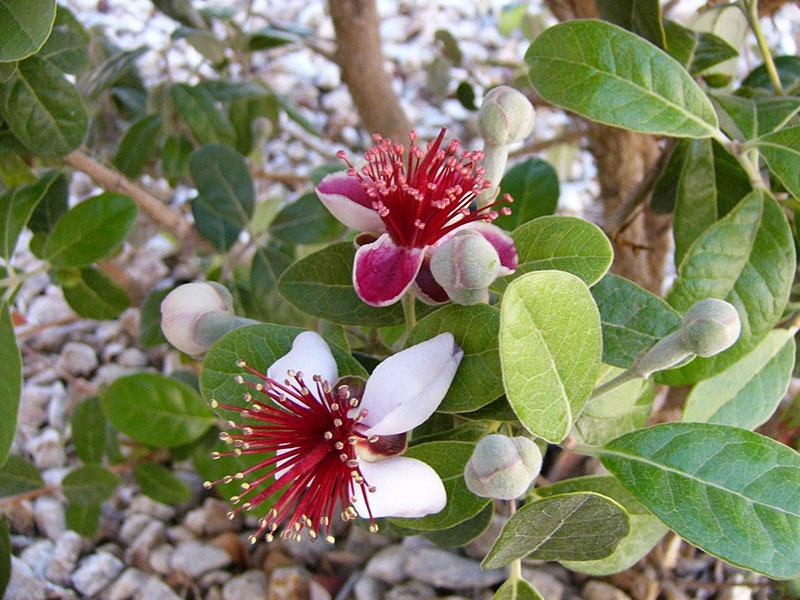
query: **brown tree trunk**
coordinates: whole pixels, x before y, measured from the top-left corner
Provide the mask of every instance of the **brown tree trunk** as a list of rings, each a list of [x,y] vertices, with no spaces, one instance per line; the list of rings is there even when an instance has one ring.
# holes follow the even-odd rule
[[[361,120],[363,127],[370,133],[378,133],[400,143],[406,143],[410,125],[401,107],[397,96],[392,88],[391,79],[385,68],[379,32],[379,21],[375,0],[328,0],[328,6],[333,22],[337,41],[336,59]]]

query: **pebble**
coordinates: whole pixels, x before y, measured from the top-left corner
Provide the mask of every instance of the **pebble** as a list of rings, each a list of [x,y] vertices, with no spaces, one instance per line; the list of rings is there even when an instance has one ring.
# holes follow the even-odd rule
[[[549,600],[560,600],[563,598],[565,587],[557,578],[541,569],[523,566],[522,570],[523,578],[536,588],[545,599]]]
[[[172,558],[175,552],[175,548],[168,544],[161,544],[152,551],[149,558],[149,565],[152,570],[163,575],[167,575],[171,573],[171,566]]]
[[[148,515],[162,521],[168,521],[174,518],[176,511],[174,507],[158,502],[144,495],[139,495],[133,496],[127,514],[140,513]]]
[[[152,516],[142,513],[134,513],[126,517],[119,531],[118,536],[120,540],[126,545],[130,545],[140,532],[150,524],[157,521]]]
[[[222,585],[229,581],[232,578],[232,574],[228,571],[220,569],[213,570],[206,573],[200,578],[199,585],[203,588],[207,588],[216,585]]]
[[[410,553],[405,564],[405,574],[412,578],[429,584],[435,587],[456,590],[462,590],[474,588],[486,588],[505,581],[506,575],[505,570],[498,570],[484,571],[478,561],[458,556],[445,550],[434,548],[422,548]]]
[[[125,556],[126,562],[140,566],[146,565],[150,551],[153,547],[166,541],[166,526],[161,521],[151,520],[139,533],[132,542],[126,551]]]
[[[436,594],[432,587],[424,583],[416,581],[413,581],[396,587],[392,589],[384,595],[383,600],[435,600]]]
[[[193,541],[180,543],[176,548],[171,560],[171,565],[174,570],[183,572],[191,577],[197,577],[209,571],[225,567],[231,563],[231,558],[225,551],[214,545]]]
[[[274,570],[271,575],[267,597],[268,600],[306,600],[310,595],[307,573],[303,569],[296,567],[282,567]]]
[[[28,440],[25,446],[26,451],[32,456],[34,463],[40,470],[64,465],[66,461],[66,455],[60,433],[55,429],[48,427],[38,435]]]
[[[197,535],[207,534],[211,536],[228,531],[236,531],[240,529],[242,521],[241,516],[238,512],[233,520],[228,519],[227,515],[231,508],[229,503],[213,498],[207,498],[201,507],[188,512],[183,522],[186,527]]]
[[[34,527],[34,519],[33,502],[29,500],[25,500],[20,502],[15,502],[3,510],[11,526],[11,530],[23,534],[32,534]]]
[[[77,596],[73,590],[68,588],[63,587],[51,582],[45,581],[47,600],[78,600]]]
[[[403,581],[405,567],[408,557],[404,547],[400,545],[389,546],[379,551],[367,564],[365,570],[365,574],[380,581],[390,584],[395,584]]]
[[[3,600],[46,600],[46,585],[41,580],[37,579],[30,567],[22,559],[12,556],[11,559],[11,575]]]
[[[59,366],[68,373],[75,376],[83,376],[88,375],[96,369],[99,363],[96,353],[93,347],[81,342],[67,342],[62,349]]]
[[[583,587],[582,596],[585,600],[631,600],[630,597],[621,590],[607,583],[595,580],[591,580]]]
[[[35,576],[43,580],[47,572],[49,564],[54,552],[54,544],[50,540],[44,539],[36,542],[29,546],[20,554],[20,558],[29,566]]]
[[[49,323],[66,319],[73,317],[75,314],[63,298],[57,295],[50,294],[46,295],[38,296],[32,300],[28,308],[27,315],[27,319],[29,323],[36,324]]]
[[[53,553],[47,572],[47,579],[57,584],[64,585],[69,585],[71,579],[70,575],[74,570],[82,548],[82,537],[70,529],[57,538]]]
[[[84,558],[77,569],[72,575],[72,585],[82,595],[88,597],[95,595],[113,581],[123,569],[124,565],[118,558],[107,552],[101,551]]]
[[[19,424],[38,428],[46,421],[46,411],[48,404],[55,395],[60,391],[60,395],[65,395],[63,384],[59,381],[49,386],[45,386],[26,384],[21,391],[18,419]]]
[[[229,580],[222,588],[222,596],[223,600],[243,600],[251,598],[256,599],[260,599],[265,597],[268,589],[268,584],[266,575],[263,571],[255,570],[250,570]]]
[[[356,583],[353,589],[355,600],[374,600],[382,597],[385,587],[381,582],[374,578],[367,575],[362,575]]]
[[[142,570],[135,568],[127,568],[121,575],[109,588],[105,596],[105,600],[128,600],[134,596],[139,590],[143,588],[150,576]]]
[[[121,353],[117,358],[117,362],[120,366],[127,367],[143,367],[147,365],[148,359],[146,355],[140,350],[136,348],[128,348]]]
[[[47,496],[41,496],[34,501],[34,517],[39,531],[45,534],[49,539],[54,541],[59,538],[66,529],[65,516],[65,510],[63,504],[54,498]]]
[[[150,577],[144,586],[134,598],[137,600],[181,600],[180,596],[170,587],[160,579],[156,577]]]

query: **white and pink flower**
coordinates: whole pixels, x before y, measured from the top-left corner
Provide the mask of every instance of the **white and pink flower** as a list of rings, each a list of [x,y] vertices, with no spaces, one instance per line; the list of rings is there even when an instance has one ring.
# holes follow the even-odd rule
[[[517,255],[512,238],[500,228],[490,224],[500,214],[508,214],[509,208],[497,206],[513,201],[507,194],[497,202],[477,208],[472,206],[479,194],[492,186],[479,163],[483,158],[483,152],[459,151],[459,141],[453,140],[444,147],[444,128],[435,141],[429,144],[425,153],[416,143],[416,133],[409,133],[411,143],[404,160],[405,147],[374,135],[376,144],[365,153],[366,164],[360,171],[355,169],[342,150],[338,155],[348,164],[348,171],[328,175],[319,184],[316,191],[322,202],[333,215],[348,227],[372,235],[372,241],[359,247],[355,258],[353,281],[356,292],[365,303],[375,306],[384,306],[394,303],[413,285],[423,300],[433,303],[448,301],[447,293],[430,272],[430,259],[437,246],[462,227],[475,227],[497,250],[503,275],[512,273],[517,267]]]
[[[236,376],[238,381],[252,389],[245,395],[245,408],[213,401],[211,406],[239,413],[242,423],[230,423],[232,431],[222,433],[222,437],[233,449],[213,456],[255,454],[264,457],[258,464],[215,482],[206,482],[206,487],[241,479],[242,494],[231,499],[239,510],[249,510],[272,498],[273,505],[267,516],[261,519],[251,543],[264,536],[270,542],[280,526],[284,537],[299,539],[305,531],[311,538],[324,537],[332,543],[331,524],[337,511],[344,519],[370,518],[372,530],[377,530],[375,519],[383,517],[418,517],[441,512],[447,501],[445,489],[437,473],[423,461],[401,456],[407,446],[406,433],[426,421],[438,407],[449,388],[464,353],[447,332],[389,357],[376,368],[367,382],[350,376],[339,380],[336,362],[324,340],[317,333],[303,332],[294,340],[291,351],[271,365],[265,374],[243,362],[238,363],[249,375]]]

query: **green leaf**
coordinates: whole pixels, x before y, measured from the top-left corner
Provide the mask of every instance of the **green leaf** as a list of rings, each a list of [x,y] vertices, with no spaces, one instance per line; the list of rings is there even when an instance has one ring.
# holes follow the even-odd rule
[[[490,526],[494,512],[494,506],[490,503],[474,517],[451,528],[439,531],[429,532],[424,534],[426,538],[443,547],[448,548],[455,548],[462,547],[470,543],[484,533]],[[413,530],[410,535],[414,534]]]
[[[539,94],[547,101],[601,123],[651,134],[697,138],[714,136],[718,132],[716,115],[710,102],[701,89],[677,61],[636,35],[609,23],[591,20],[572,20],[551,27],[538,36],[527,51],[525,59],[530,68],[530,79]]]
[[[796,198],[800,199],[800,126],[797,126],[776,131],[760,137],[755,141],[755,145],[760,151],[771,172],[775,174],[787,190]]]
[[[28,222],[28,227],[32,232],[45,234],[50,232],[60,217],[67,212],[68,208],[69,187],[70,179],[68,175],[63,172],[56,172],[54,181],[49,185],[42,198],[38,203]]]
[[[520,579],[508,579],[495,593],[492,600],[545,600],[533,586],[524,580]]]
[[[100,505],[83,505],[71,502],[68,502],[65,510],[66,524],[69,529],[85,537],[92,537],[98,532],[101,513],[101,509]]]
[[[293,43],[298,41],[298,36],[289,32],[280,30],[272,27],[264,27],[254,32],[248,34],[247,48],[251,51],[258,51],[271,49]]]
[[[188,486],[174,475],[164,466],[152,463],[141,463],[135,466],[133,474],[135,479],[139,485],[142,493],[163,504],[175,505],[187,502],[192,499],[191,491]]]
[[[504,295],[501,311],[499,343],[503,380],[509,402],[522,423],[531,433],[553,443],[559,443],[569,434],[575,419],[588,399],[598,374],[602,349],[602,334],[598,310],[586,285],[574,275],[558,271],[544,271],[523,276],[512,283]]]
[[[597,5],[602,18],[639,35],[660,48],[667,48],[667,39],[664,25],[662,21],[662,10],[660,0],[597,0]]]
[[[692,76],[698,76],[704,73],[714,66],[739,55],[738,51],[723,39],[712,33],[696,31],[685,27],[673,21],[668,20],[664,23],[666,35],[668,53],[687,69]]]
[[[594,492],[612,499],[621,505],[627,513],[630,525],[628,534],[624,537],[611,555],[601,559],[586,561],[563,561],[568,569],[596,576],[603,576],[627,570],[647,554],[667,532],[667,528],[645,508],[615,478],[608,476],[585,476],[565,480],[548,486],[534,489],[538,497],[549,497],[566,493],[579,492]]]
[[[273,237],[288,243],[303,244],[314,244],[330,242],[340,238],[346,229],[322,204],[316,194],[312,192],[304,195],[295,201],[285,206],[274,219],[269,230]]]
[[[794,330],[777,329],[772,331],[750,352],[741,359],[717,375],[701,382],[693,388],[687,400],[683,414],[683,421],[716,423],[730,425],[752,430],[766,422],[772,415],[787,392],[795,363],[795,349]]]
[[[294,259],[294,251],[292,247],[275,240],[271,240],[265,244],[257,247],[253,256],[250,280],[252,291],[256,298],[263,298],[276,289],[281,276],[292,263]]]
[[[455,93],[456,97],[463,107],[472,111],[479,110],[476,101],[475,92],[472,85],[466,81],[462,81],[457,87]]]
[[[0,497],[13,496],[37,489],[45,485],[43,480],[37,468],[26,460],[19,456],[15,455],[9,455],[4,466],[0,471]]]
[[[0,467],[5,464],[10,448],[15,436],[18,409],[22,383],[22,362],[9,312],[9,305],[5,302],[0,308]]]
[[[536,560],[597,560],[611,555],[620,542],[629,532],[628,516],[623,507],[609,498],[593,492],[577,492],[556,495],[526,503],[505,525],[494,545],[481,564],[486,569],[503,567],[515,560],[525,557]]]
[[[166,140],[162,148],[160,157],[163,171],[170,185],[174,187],[188,172],[190,157],[193,149],[190,141],[184,135],[171,135]]]
[[[99,320],[106,320],[116,318],[131,305],[131,300],[127,293],[95,266],[80,268],[76,278],[70,280],[70,284],[62,286],[64,297],[71,308],[79,315],[88,318]]]
[[[242,156],[229,147],[211,143],[193,152],[190,159],[190,170],[199,194],[192,202],[192,211],[198,231],[220,250],[227,250],[234,244],[252,216],[255,199],[255,187],[246,164]]]
[[[3,87],[2,108],[1,112],[15,137],[32,152],[47,158],[60,158],[75,149],[84,139],[88,126],[88,117],[80,95],[73,84],[66,80],[58,68],[45,60],[35,56],[18,63],[14,74]]]
[[[118,84],[127,83],[122,89],[136,91],[130,84],[135,83],[141,86],[141,81],[134,81],[139,78],[135,71],[136,61],[149,50],[146,46],[141,46],[132,50],[126,51],[115,51],[102,62],[81,85],[83,93],[90,98],[95,98],[102,92]]]
[[[9,189],[22,185],[31,183],[36,181],[36,177],[30,167],[17,152],[7,147],[0,147],[0,191],[4,188]],[[23,148],[23,152],[27,153]]]
[[[57,182],[57,172],[50,172],[35,183],[17,188],[0,197],[0,211],[2,242],[0,246],[0,256],[6,260],[10,258],[14,251],[20,234],[31,218],[37,206],[45,197],[49,191]]]
[[[102,408],[100,398],[95,395],[84,400],[74,408],[71,418],[72,437],[76,452],[84,463],[100,463],[105,453],[106,441],[106,421]]]
[[[559,195],[559,183],[557,174],[552,166],[544,160],[532,157],[511,167],[502,178],[500,184],[500,195],[510,194],[514,201],[511,215],[502,215],[493,223],[508,230],[512,230],[529,221],[539,217],[553,214],[557,206]]]
[[[74,16],[70,10],[61,5],[58,5],[52,32],[39,52],[38,56],[52,63],[65,73],[76,74],[87,68],[90,63],[89,47],[90,41],[89,34],[82,25]]]
[[[781,209],[766,191],[757,190],[745,197],[736,208],[701,235],[688,250],[678,269],[678,277],[667,299],[672,306],[683,313],[697,301],[710,297],[724,299],[733,304],[739,313],[743,326],[739,341],[724,352],[712,358],[697,358],[684,367],[659,374],[658,379],[671,385],[693,383],[714,375],[735,362],[760,341],[775,325],[780,318],[787,303],[795,269],[794,247],[789,226]]]
[[[768,97],[758,96],[751,98],[746,98],[741,96],[722,94],[712,94],[711,98],[717,110],[722,130],[731,137],[739,141],[746,141],[768,134],[789,124],[797,124],[798,116],[800,109],[800,98],[790,97]]]
[[[140,313],[139,342],[142,348],[150,348],[167,342],[160,325],[161,314],[160,309],[161,303],[164,299],[174,287],[168,286],[163,288],[151,290],[142,304]]]
[[[7,62],[5,63],[0,63],[0,83],[4,83],[15,73],[17,62]]]
[[[800,78],[800,57],[793,55],[787,55],[785,56],[776,56],[773,60],[783,88],[786,90],[795,86]],[[743,81],[741,87],[744,88],[760,88],[768,91],[774,93],[771,80],[765,65],[763,64],[753,70]]]
[[[512,234],[519,257],[519,265],[514,275],[497,280],[492,287],[501,292],[512,280],[530,272],[553,269],[572,273],[591,286],[601,279],[610,268],[613,258],[613,250],[610,242],[601,229],[592,223],[576,217],[560,216],[545,216],[526,223],[514,230]]]
[[[44,257],[54,266],[64,267],[71,266],[78,267],[88,265],[95,261],[110,255],[123,243],[133,225],[137,211],[135,203],[129,197],[107,192],[86,200],[75,206],[60,218],[47,238],[43,250]]]
[[[412,346],[444,332],[451,332],[464,352],[464,356],[453,381],[438,411],[448,413],[469,412],[485,406],[503,395],[503,385],[500,373],[500,361],[497,338],[499,330],[500,312],[495,308],[487,305],[463,306],[452,304],[436,310],[419,321],[408,337],[406,347]]]
[[[120,143],[115,156],[112,162],[117,169],[130,178],[134,179],[140,176],[148,162],[154,154],[159,143],[162,120],[160,115],[156,114],[144,117],[133,123],[126,131]]]
[[[490,503],[489,499],[479,497],[471,493],[466,486],[463,476],[464,469],[474,448],[474,443],[457,441],[434,441],[413,446],[406,451],[405,456],[423,461],[434,469],[443,481],[447,495],[447,504],[441,512],[419,518],[390,518],[390,523],[419,532],[449,529],[476,516]]]
[[[303,312],[340,324],[378,327],[401,324],[404,320],[402,309],[399,303],[385,308],[375,308],[364,303],[357,295],[353,287],[352,275],[355,250],[351,242],[342,242],[313,253],[296,262],[284,272],[280,279],[278,288],[281,295]]]
[[[629,368],[640,354],[651,347],[660,339],[680,327],[682,320],[681,315],[660,298],[625,278],[612,274],[608,274],[592,288],[592,294],[600,312],[603,336],[603,362],[622,368]]]
[[[214,65],[223,65],[226,61],[225,51],[226,47],[226,42],[218,38],[211,29],[199,29],[187,27],[180,27],[171,34],[172,41],[181,39],[185,39],[197,52],[207,59]]]
[[[707,552],[731,563],[779,579],[796,576],[800,571],[800,510],[796,501],[800,494],[800,455],[786,446],[763,436],[735,427],[694,423],[668,423],[624,435],[606,446],[601,457],[604,466],[646,507],[683,538]]]
[[[212,97],[208,91],[201,87],[194,87],[183,84],[172,85],[172,99],[192,134],[200,144],[211,144],[218,143],[230,146],[235,145],[236,135],[234,128],[223,112],[217,108]]]
[[[65,476],[61,484],[62,491],[70,503],[83,507],[92,506],[97,506],[113,495],[120,482],[118,475],[97,464],[87,464],[73,470]]]
[[[268,324],[258,324],[238,328],[224,335],[212,345],[206,356],[200,378],[200,388],[204,398],[209,402],[217,398],[220,402],[237,403],[242,395],[242,385],[235,381],[235,376],[244,374],[236,362],[240,359],[263,372],[275,361],[289,352],[294,338],[303,331],[299,328]],[[329,345],[339,368],[339,376],[352,375],[366,378],[367,374],[361,365],[346,352],[334,345]],[[226,419],[236,415],[226,414]]]
[[[10,527],[7,519],[4,515],[0,517],[0,596],[4,595],[11,576],[11,564],[12,548],[10,538]]]
[[[35,54],[46,41],[52,30],[56,12],[56,0],[2,0],[0,4],[0,21],[3,25],[0,31],[0,62],[6,62],[19,60]]]
[[[706,139],[690,140],[684,155],[683,163],[678,181],[673,228],[675,251],[675,263],[680,264],[687,250],[699,236],[718,220],[717,201],[717,191],[713,175],[714,159],[711,140]]]
[[[634,379],[602,394],[590,398],[575,421],[573,434],[580,445],[599,446],[627,432],[644,427],[650,414],[655,394],[655,387],[653,383],[642,379]],[[610,380],[621,373],[623,369],[609,368],[598,381],[598,385]]]
[[[153,447],[174,447],[187,444],[201,437],[215,421],[213,414],[193,388],[177,380],[150,373],[140,373],[119,378],[102,393],[102,404],[104,413],[113,426],[119,431],[144,444]]]

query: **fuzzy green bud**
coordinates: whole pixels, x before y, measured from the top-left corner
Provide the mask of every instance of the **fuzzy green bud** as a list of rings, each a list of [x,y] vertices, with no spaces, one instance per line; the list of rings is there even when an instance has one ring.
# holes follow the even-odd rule
[[[499,434],[491,434],[480,440],[476,446],[466,466],[464,475],[466,484],[469,490],[478,496],[506,500],[512,500],[524,494],[540,472],[542,464],[542,455],[537,445],[530,439],[523,437],[510,438]]]
[[[535,111],[531,103],[524,94],[508,86],[498,86],[486,94],[478,115],[478,128],[481,136],[488,145],[494,146],[505,145],[525,139],[532,131],[535,119]]]
[[[695,303],[685,314],[681,331],[684,346],[695,354],[702,357],[709,357],[720,353],[727,349],[735,343],[741,334],[741,320],[735,307],[726,301],[717,299],[707,299]]]
[[[493,246],[478,232],[466,229],[457,233],[439,247],[433,254],[430,267],[434,278],[446,291],[451,300],[459,304],[468,305],[488,302],[489,297],[488,289],[492,282],[499,276],[501,267],[499,255]]]

